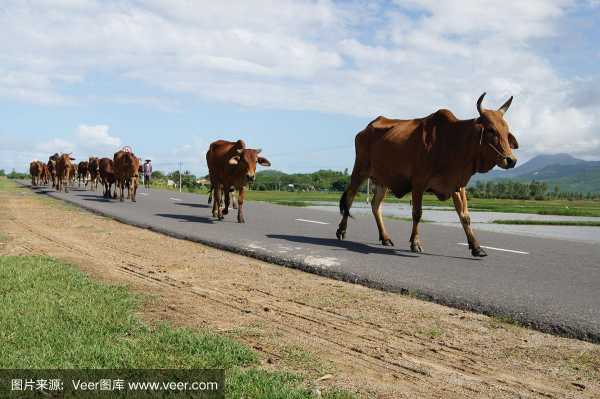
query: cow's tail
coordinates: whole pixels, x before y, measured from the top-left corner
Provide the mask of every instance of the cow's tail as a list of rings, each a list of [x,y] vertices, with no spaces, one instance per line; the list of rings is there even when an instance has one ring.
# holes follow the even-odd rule
[[[345,217],[351,217],[347,201],[347,196],[348,190],[345,190],[342,195],[339,202],[340,213]]]

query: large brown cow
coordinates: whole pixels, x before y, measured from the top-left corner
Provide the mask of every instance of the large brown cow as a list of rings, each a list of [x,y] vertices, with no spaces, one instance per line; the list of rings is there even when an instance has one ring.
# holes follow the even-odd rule
[[[56,161],[56,189],[60,192],[64,188],[64,192],[68,192],[68,187],[71,183],[73,174],[75,169],[72,162],[76,158],[72,158],[69,154],[61,154]]]
[[[88,171],[88,161],[81,161],[77,166],[77,171],[78,187],[81,187],[81,182],[83,181],[85,187],[87,185]]]
[[[32,160],[34,161],[30,162],[30,166],[29,170],[31,178],[32,186],[38,186],[41,182],[43,171],[43,163],[37,160]]]
[[[128,193],[127,198],[136,203],[136,194],[138,186],[139,174],[139,160],[132,151],[120,150],[114,154],[113,163],[117,187],[119,188],[120,196],[120,201],[124,201],[124,191],[126,186],[128,189]]]
[[[270,162],[265,158],[259,156],[261,149],[248,149],[242,139],[235,142],[231,142],[223,140],[219,140],[212,143],[206,155],[213,195],[214,198],[212,215],[220,220],[228,213],[231,192],[230,188],[235,188],[238,192],[238,212],[237,219],[240,224],[245,222],[243,210],[244,194],[245,185],[255,180],[256,168],[257,163],[264,166],[271,166]],[[224,209],[221,208],[221,195],[224,193],[225,198],[224,203]]]
[[[113,165],[113,160],[109,158],[103,158],[98,161],[99,169],[99,174],[100,180],[105,189],[103,194],[105,198],[116,198],[116,188],[115,186],[114,195],[111,195],[111,191],[112,185],[116,182],[115,177]]]
[[[87,183],[86,181],[86,187],[89,182],[90,184],[90,188],[95,191],[97,190],[99,175],[99,161],[97,157],[89,157],[88,163],[89,179]]]
[[[517,161],[511,150],[519,147],[503,117],[512,102],[512,97],[497,110],[482,109],[481,105],[485,92],[477,100],[478,118],[467,120],[459,120],[448,110],[442,109],[424,118],[408,120],[392,120],[380,116],[370,123],[364,130],[357,134],[355,141],[356,157],[350,184],[340,199],[340,210],[343,216],[336,233],[339,240],[345,237],[350,207],[361,184],[370,177],[376,187],[372,202],[372,209],[379,231],[379,238],[383,245],[393,245],[383,223],[381,205],[389,188],[398,199],[412,190],[413,225],[410,243],[412,252],[422,252],[423,247],[419,238],[418,227],[422,213],[422,199],[424,192],[434,193],[441,201],[452,197],[473,256],[487,256],[471,230],[465,187],[473,174],[489,172],[495,165],[505,169],[514,167]]]

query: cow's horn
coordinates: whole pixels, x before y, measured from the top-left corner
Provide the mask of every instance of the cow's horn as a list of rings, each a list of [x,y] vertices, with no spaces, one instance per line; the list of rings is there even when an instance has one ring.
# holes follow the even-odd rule
[[[498,110],[503,116],[506,111],[507,111],[510,106],[513,99],[513,96],[511,96]]]
[[[477,101],[477,109],[479,114],[482,115],[482,109],[481,105],[484,97],[485,97],[486,93],[485,91],[479,98]]]
[[[258,154],[261,153],[262,149],[263,148],[259,148],[257,149],[256,150],[257,155]]]

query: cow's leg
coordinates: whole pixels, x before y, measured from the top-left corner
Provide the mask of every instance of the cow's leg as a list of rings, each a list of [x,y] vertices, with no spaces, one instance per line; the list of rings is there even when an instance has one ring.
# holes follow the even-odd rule
[[[238,223],[245,223],[245,221],[243,209],[244,196],[245,190],[243,185],[242,187],[238,188],[238,215],[237,220],[238,218]]]
[[[385,228],[383,221],[382,214],[382,210],[381,210],[383,201],[387,192],[387,188],[383,186],[376,185],[374,195],[371,202],[372,207],[372,211],[376,221],[379,233],[379,239],[384,246],[392,246],[394,245],[389,236]]]
[[[215,216],[218,220],[222,220],[224,218],[223,215],[221,206],[222,200],[221,196],[222,194],[221,185],[219,184],[215,186],[214,195],[213,201],[214,201],[213,205],[213,209],[217,211]],[[213,216],[215,213],[215,211],[213,211]]]
[[[209,194],[207,203],[210,204],[211,204],[212,201],[213,193],[214,188],[212,184],[211,185],[209,190]]]
[[[339,224],[336,233],[337,239],[344,239],[346,234],[347,226],[347,222],[350,215],[349,211],[361,184],[365,181],[367,177],[363,176],[355,176],[353,172],[350,184],[340,199],[340,210],[342,214],[342,219]]]
[[[125,185],[123,181],[121,180],[119,180],[117,184],[118,184],[119,189],[120,201],[123,202],[124,200]]]
[[[214,185],[212,186],[211,187],[211,191],[212,209],[212,213],[213,217],[217,218],[218,216],[218,207],[219,205],[217,201],[217,194],[216,190],[218,189],[218,185]]]
[[[237,198],[235,193],[235,189],[231,190],[231,198],[232,208],[234,209],[238,209],[238,203]]]
[[[136,202],[136,196],[138,185],[138,180],[135,176],[132,180],[131,184],[133,185],[132,192],[132,196],[131,198],[132,202]]]
[[[472,230],[470,217],[468,209],[466,191],[464,187],[460,189],[452,195],[455,208],[467,238],[468,244],[473,256],[478,257],[484,257],[488,255],[481,247]]]
[[[413,223],[411,237],[410,236],[411,250],[413,252],[422,252],[423,248],[420,241],[418,229],[418,225],[421,219],[422,213],[422,203],[423,191],[421,190],[413,189],[412,194],[412,213]]]
[[[224,201],[224,207],[223,212],[222,210],[223,215],[227,215],[228,213],[229,208],[231,199],[231,193],[228,189],[223,191]]]

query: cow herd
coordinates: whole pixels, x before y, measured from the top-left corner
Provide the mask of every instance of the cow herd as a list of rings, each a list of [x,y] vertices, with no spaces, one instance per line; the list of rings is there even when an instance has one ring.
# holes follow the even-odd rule
[[[75,159],[70,153],[54,154],[50,156],[47,163],[37,160],[30,162],[30,168],[31,182],[33,186],[47,185],[51,183],[53,188],[59,191],[68,192],[70,187],[77,181],[78,187],[84,186],[96,191],[99,184],[103,187],[103,197],[116,199],[118,191],[120,200],[124,201],[124,191],[127,186],[127,198],[134,202],[136,201],[136,194],[139,182],[140,168],[140,159],[136,157],[129,147],[125,147],[115,153],[112,159],[93,157],[75,164]]]
[[[432,193],[441,200],[452,199],[473,256],[478,257],[486,256],[471,228],[465,187],[474,173],[485,173],[497,166],[504,169],[514,168],[517,161],[511,150],[519,147],[503,116],[512,103],[512,96],[496,110],[482,108],[484,92],[476,102],[478,117],[460,121],[448,109],[441,109],[423,118],[406,120],[390,119],[381,116],[372,121],[355,138],[356,157],[349,185],[342,195],[339,204],[342,217],[336,233],[337,239],[345,239],[352,203],[360,187],[369,178],[374,185],[374,195],[371,203],[382,246],[394,245],[383,223],[381,206],[389,190],[398,198],[412,192],[413,224],[410,239],[411,252],[422,252],[423,248],[418,229],[422,213],[422,200],[425,192]],[[47,164],[35,160],[29,165],[33,185],[52,183],[57,190],[66,190],[77,179],[95,190],[99,181],[104,187],[104,197],[111,198],[111,187],[115,185],[112,198],[116,198],[118,188],[121,202],[124,198],[124,188],[128,187],[128,198],[135,202],[140,170],[140,161],[127,146],[113,155],[113,159],[91,157],[75,166],[70,154],[52,155]],[[245,223],[243,208],[245,187],[255,179],[257,165],[270,166],[270,162],[260,155],[262,150],[247,148],[243,139],[234,142],[219,140],[211,144],[206,156],[211,186],[209,204],[213,198],[212,216],[221,221],[227,213],[234,191],[238,194],[238,223]]]

